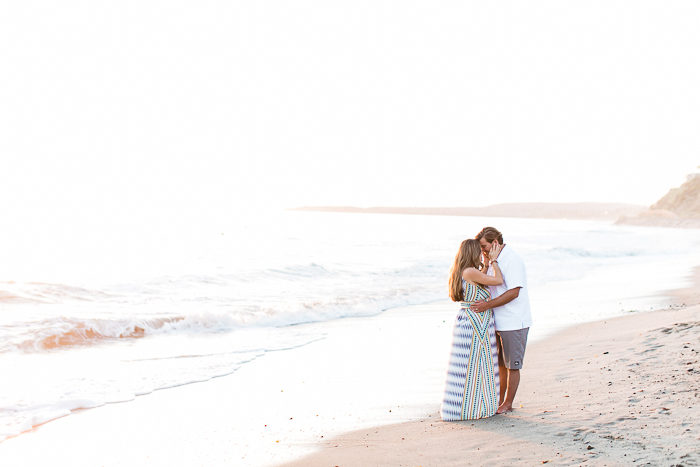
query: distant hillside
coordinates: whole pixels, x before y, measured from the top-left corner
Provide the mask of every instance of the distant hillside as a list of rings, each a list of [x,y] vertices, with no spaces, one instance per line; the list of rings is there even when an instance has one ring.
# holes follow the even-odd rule
[[[669,227],[688,228],[700,228],[700,174],[688,175],[687,181],[677,188],[672,189],[648,210],[642,212],[635,216],[623,216],[616,222],[622,224]]]
[[[614,220],[622,216],[635,216],[645,210],[643,206],[615,203],[507,203],[483,207],[379,207],[363,208],[348,206],[308,206],[288,209],[294,211],[312,211],[358,213],[373,213],[423,215],[466,216],[491,217],[540,218],[549,219],[577,219],[600,220]]]
[[[700,219],[700,173],[688,178],[688,180],[678,188],[671,189],[667,194],[651,207],[651,209],[661,209],[669,211],[686,218],[695,218]]]

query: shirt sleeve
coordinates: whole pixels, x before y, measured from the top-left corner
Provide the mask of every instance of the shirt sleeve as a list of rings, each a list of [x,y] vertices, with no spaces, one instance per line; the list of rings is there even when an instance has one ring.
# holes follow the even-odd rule
[[[526,271],[524,262],[519,258],[515,258],[509,262],[506,271],[503,272],[505,284],[508,290],[520,287],[525,288],[527,287]]]

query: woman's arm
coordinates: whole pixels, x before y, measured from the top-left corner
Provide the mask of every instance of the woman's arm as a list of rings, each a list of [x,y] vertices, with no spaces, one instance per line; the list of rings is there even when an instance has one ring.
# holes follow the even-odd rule
[[[482,268],[479,270],[485,274],[489,273],[488,272],[489,267],[490,263],[490,260],[488,256],[485,256],[483,259]]]
[[[464,270],[462,276],[466,281],[478,283],[478,284],[495,286],[503,284],[503,278],[497,260],[490,261],[496,277],[490,276],[474,268],[468,268]]]

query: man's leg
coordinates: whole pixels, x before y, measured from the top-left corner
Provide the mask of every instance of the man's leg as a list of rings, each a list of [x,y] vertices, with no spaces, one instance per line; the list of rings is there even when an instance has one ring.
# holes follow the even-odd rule
[[[499,366],[499,376],[500,388],[499,407],[502,405],[506,397],[506,391],[508,384],[508,369],[504,366]]]
[[[513,411],[512,405],[520,382],[520,370],[522,367],[526,344],[527,340],[528,328],[515,331],[505,331],[497,332],[499,347],[499,378],[501,386],[499,406],[497,413],[503,413]]]
[[[515,369],[511,370],[508,370],[504,368],[507,372],[507,391],[505,396],[505,400],[502,401],[498,408],[497,413],[502,413],[509,412],[513,410],[512,405],[519,385],[520,379],[520,370]],[[503,379],[501,377],[501,382]]]

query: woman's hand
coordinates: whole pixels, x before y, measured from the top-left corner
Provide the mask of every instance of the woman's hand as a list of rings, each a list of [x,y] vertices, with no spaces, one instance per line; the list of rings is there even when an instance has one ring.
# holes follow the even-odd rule
[[[497,240],[494,240],[490,249],[488,257],[489,257],[489,261],[492,261],[497,260],[501,250],[502,250],[502,246],[499,244]]]

